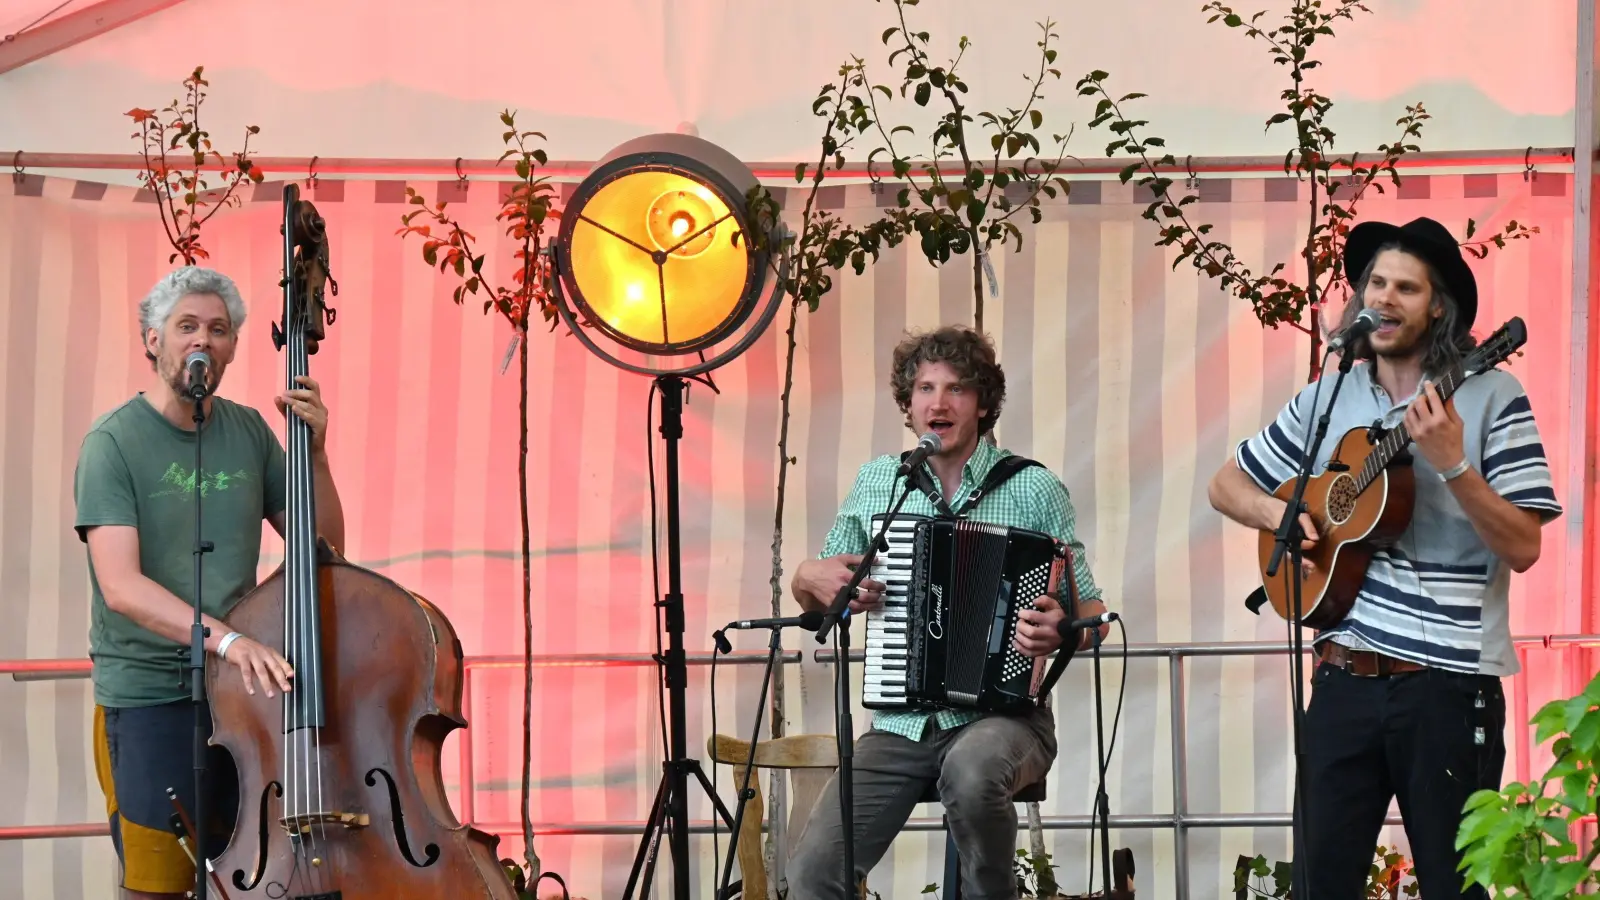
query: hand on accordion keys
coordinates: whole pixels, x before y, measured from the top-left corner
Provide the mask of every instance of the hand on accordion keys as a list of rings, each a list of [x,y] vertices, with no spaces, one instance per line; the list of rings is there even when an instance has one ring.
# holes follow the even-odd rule
[[[1058,601],[1050,595],[1043,595],[1035,600],[1033,609],[1023,609],[1019,614],[1014,643],[1019,651],[1029,656],[1042,656],[1050,654],[1061,646],[1064,637],[1059,626],[1066,621],[1066,614]]]
[[[1019,651],[1030,656],[1045,656],[1059,649],[1065,640],[1075,634],[1079,636],[1078,649],[1084,649],[1092,645],[1092,634],[1087,627],[1098,624],[1102,639],[1109,631],[1109,623],[1117,617],[1108,612],[1104,603],[1098,600],[1080,602],[1077,610],[1079,618],[1070,620],[1057,599],[1045,594],[1035,601],[1035,609],[1021,611],[1017,625],[1015,643]]]

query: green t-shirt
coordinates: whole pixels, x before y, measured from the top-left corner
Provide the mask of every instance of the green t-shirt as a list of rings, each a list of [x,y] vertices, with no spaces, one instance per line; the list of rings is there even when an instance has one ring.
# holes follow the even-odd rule
[[[195,481],[195,435],[164,418],[141,393],[98,419],[83,439],[75,474],[76,530],[85,542],[88,528],[103,525],[134,526],[138,529],[140,568],[145,576],[192,606],[194,597]],[[257,410],[216,397],[203,428],[201,495],[203,537],[216,547],[203,558],[203,610],[221,619],[255,583],[264,520],[285,509],[284,449]],[[92,591],[90,646],[96,703],[109,707],[140,707],[182,700],[188,697],[187,642],[179,644],[143,628],[107,606],[91,558],[89,568]]]

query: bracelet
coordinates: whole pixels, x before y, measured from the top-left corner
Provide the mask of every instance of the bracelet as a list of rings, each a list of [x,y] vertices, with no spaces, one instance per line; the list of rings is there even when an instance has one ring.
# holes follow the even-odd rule
[[[225,659],[227,650],[233,641],[242,636],[239,632],[234,631],[229,633],[222,638],[218,645],[217,652],[219,658]]]
[[[1463,460],[1451,468],[1439,474],[1441,481],[1448,482],[1458,477],[1466,472],[1470,467],[1470,462],[1464,456]]]

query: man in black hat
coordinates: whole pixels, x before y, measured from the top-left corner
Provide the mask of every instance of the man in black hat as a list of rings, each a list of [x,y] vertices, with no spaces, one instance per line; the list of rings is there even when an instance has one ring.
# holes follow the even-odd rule
[[[1348,235],[1343,264],[1354,291],[1340,324],[1347,329],[1364,307],[1381,314],[1381,326],[1344,349],[1357,361],[1342,384],[1313,472],[1323,471],[1342,434],[1351,428],[1407,426],[1412,442],[1416,502],[1409,527],[1395,546],[1375,553],[1353,607],[1344,619],[1312,640],[1319,658],[1302,736],[1305,747],[1303,844],[1297,849],[1296,898],[1344,900],[1360,897],[1390,800],[1397,797],[1423,898],[1486,897],[1481,888],[1463,889],[1455,843],[1466,799],[1478,788],[1499,788],[1504,757],[1505,704],[1500,679],[1519,669],[1509,630],[1509,572],[1524,572],[1540,558],[1540,527],[1561,513],[1528,397],[1513,374],[1497,369],[1470,376],[1446,403],[1433,384],[1476,346],[1470,332],[1478,305],[1476,281],[1453,236],[1439,223],[1425,217],[1401,226],[1375,222],[1359,224]],[[1270,493],[1295,476],[1316,421],[1327,408],[1335,372],[1327,385],[1304,387],[1267,428],[1241,444],[1213,478],[1208,491],[1213,507],[1241,524],[1275,532],[1286,505]],[[1300,515],[1308,550],[1318,538],[1316,523]]]

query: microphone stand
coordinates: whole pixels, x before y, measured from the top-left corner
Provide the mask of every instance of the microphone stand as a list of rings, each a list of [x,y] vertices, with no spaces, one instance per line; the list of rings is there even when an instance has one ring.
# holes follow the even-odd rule
[[[188,666],[191,680],[191,696],[194,716],[193,735],[195,808],[193,818],[196,864],[194,896],[198,900],[206,900],[208,884],[206,879],[208,810],[205,781],[207,773],[206,756],[207,728],[204,642],[209,632],[202,620],[202,579],[203,555],[214,550],[213,543],[202,539],[202,490],[204,483],[202,464],[202,434],[206,416],[205,403],[208,393],[202,378],[201,384],[190,387],[188,395],[193,404],[193,419],[195,426],[194,508],[195,512],[193,620],[191,630]]]
[[[861,581],[865,579],[879,550],[887,548],[885,534],[914,487],[908,476],[904,489],[891,508],[848,583],[837,593],[817,633],[816,642],[825,643],[830,629],[837,624],[838,636],[835,663],[837,667],[836,686],[836,726],[839,758],[838,783],[841,826],[845,846],[843,860],[846,890],[852,891],[856,880],[853,823],[853,725],[849,679],[849,603]]]
[[[1296,860],[1304,862],[1310,850],[1304,839],[1304,823],[1309,805],[1304,788],[1305,752],[1303,734],[1305,712],[1304,687],[1303,597],[1302,544],[1305,534],[1298,521],[1299,515],[1305,512],[1304,495],[1344,379],[1352,367],[1353,359],[1346,346],[1341,354],[1331,398],[1318,417],[1315,430],[1297,471],[1294,490],[1276,530],[1274,548],[1264,572],[1266,580],[1275,577],[1286,551],[1290,559],[1291,631],[1290,644],[1291,689],[1293,704],[1292,728],[1296,766],[1294,811],[1292,817]],[[1309,869],[1309,865],[1296,865],[1296,871],[1303,872]],[[1312,412],[1316,412],[1316,397],[1314,393]],[[1329,350],[1324,352],[1324,367]],[[1309,880],[1305,886],[1309,894]]]
[[[731,895],[729,888],[741,826],[748,801],[753,798],[755,792],[750,789],[750,782],[753,777],[756,750],[767,700],[768,690],[773,674],[776,660],[781,651],[781,625],[771,625],[770,632],[769,651],[747,758],[743,782],[739,788],[735,814],[731,826],[731,846],[725,862],[720,886],[714,897],[723,900]],[[712,634],[719,650],[725,654],[731,653],[732,647],[726,638],[724,630],[718,630]],[[748,873],[741,872],[742,878],[748,878]],[[746,887],[740,893],[749,893]]]

